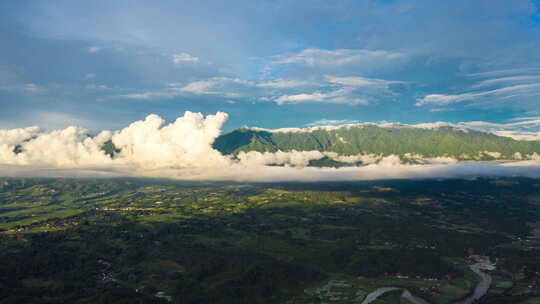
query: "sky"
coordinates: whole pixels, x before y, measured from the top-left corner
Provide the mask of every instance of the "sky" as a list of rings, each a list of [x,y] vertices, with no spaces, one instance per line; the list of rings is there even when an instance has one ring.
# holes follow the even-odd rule
[[[361,122],[384,122],[421,123],[441,121],[454,123],[465,122],[478,127],[540,132],[540,2],[524,0],[456,0],[452,1],[388,0],[321,1],[317,0],[233,1],[142,1],[134,0],[100,1],[33,1],[0,1],[0,129],[19,128],[36,125],[49,130],[77,125],[96,133],[104,129],[117,130],[152,113],[172,122],[186,111],[214,114],[220,111],[229,114],[224,131],[247,125],[268,128],[301,127]]]

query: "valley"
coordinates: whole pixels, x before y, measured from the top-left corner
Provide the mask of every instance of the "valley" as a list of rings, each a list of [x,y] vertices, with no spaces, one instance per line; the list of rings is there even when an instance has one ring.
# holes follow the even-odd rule
[[[480,303],[536,303],[540,298],[540,242],[538,238],[540,195],[540,184],[536,179],[503,178],[466,180],[421,180],[333,183],[283,183],[261,184],[189,182],[134,179],[93,180],[53,179],[3,179],[0,183],[0,255],[2,259],[0,282],[1,303],[60,303],[66,299],[73,303],[200,303],[361,303],[370,299],[369,294],[383,287],[397,288],[365,303],[409,303],[411,297],[430,303],[456,303],[472,296],[482,280],[475,266],[487,255],[491,261],[489,270],[481,270],[493,280],[480,294]]]

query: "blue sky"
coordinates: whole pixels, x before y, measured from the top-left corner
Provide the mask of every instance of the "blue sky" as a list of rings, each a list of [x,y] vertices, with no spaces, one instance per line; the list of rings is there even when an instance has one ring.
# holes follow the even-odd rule
[[[154,112],[171,121],[187,110],[208,114],[223,111],[230,115],[226,130],[246,125],[272,128],[332,124],[359,121],[416,123],[440,121],[454,122],[481,121],[493,123],[487,127],[506,127],[537,131],[540,123],[540,26],[539,3],[524,0],[448,1],[381,0],[327,1],[310,0],[262,1],[19,1],[0,1],[0,129],[38,125],[51,130],[75,124],[93,130],[116,129]]]

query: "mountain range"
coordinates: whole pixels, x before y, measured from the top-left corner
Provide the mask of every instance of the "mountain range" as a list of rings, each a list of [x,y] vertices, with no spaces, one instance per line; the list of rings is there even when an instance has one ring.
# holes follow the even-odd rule
[[[339,127],[318,127],[306,129],[295,129],[269,130],[253,128],[240,128],[219,136],[213,144],[214,148],[225,154],[236,155],[241,152],[256,151],[260,152],[293,151],[311,151],[334,152],[340,155],[374,154],[384,156],[395,155],[406,158],[412,155],[419,155],[426,158],[443,157],[450,157],[459,160],[491,160],[498,159],[505,160],[537,157],[540,152],[540,141],[524,141],[496,135],[491,133],[447,126],[431,128],[421,128],[401,125],[383,126],[369,125],[350,125]]]

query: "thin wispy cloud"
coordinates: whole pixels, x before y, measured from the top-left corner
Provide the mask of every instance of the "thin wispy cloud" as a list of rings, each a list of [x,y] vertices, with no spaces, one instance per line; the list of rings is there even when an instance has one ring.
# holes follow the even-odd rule
[[[520,75],[518,76],[513,76],[484,80],[474,85],[473,84],[473,88],[477,88],[493,86],[498,85],[508,85],[528,83],[536,83],[540,82],[540,75]]]
[[[353,97],[353,89],[345,87],[336,90],[325,92],[299,93],[301,94],[282,95],[270,100],[275,102],[280,105],[287,104],[309,103],[316,102],[329,103],[336,104],[359,105],[366,105],[370,102],[365,98]]]
[[[87,50],[90,53],[98,53],[104,49],[104,47],[98,46],[90,46],[92,47],[88,47]]]
[[[325,117],[378,121],[399,119],[407,122],[476,120],[491,115],[497,123],[539,112],[540,72],[537,61],[540,38],[538,34],[538,7],[528,0],[477,2],[463,0],[449,1],[377,1],[365,0],[325,3],[302,0],[286,2],[239,1],[233,10],[224,9],[221,2],[213,0],[204,3],[168,1],[150,4],[145,2],[91,2],[82,7],[70,1],[60,0],[53,5],[46,2],[0,4],[0,16],[4,21],[3,32],[9,44],[4,45],[0,59],[0,120],[7,126],[19,125],[35,112],[49,110],[84,117],[96,112],[107,126],[117,126],[155,112],[162,114],[193,109],[208,112],[235,109],[238,118],[231,120],[227,128],[239,127],[245,123],[263,122],[265,127],[296,126]],[[89,25],[88,20],[100,20]]]
[[[499,77],[503,76],[521,74],[536,73],[540,73],[540,67],[520,67],[518,68],[508,69],[488,71],[473,73],[466,74],[465,76],[471,77],[482,78]]]
[[[375,66],[399,62],[407,59],[407,57],[404,53],[381,50],[349,49],[343,49],[329,50],[313,48],[309,48],[296,53],[279,55],[275,56],[275,60],[271,63],[274,65],[297,64],[312,67],[338,67],[354,65]]]
[[[26,83],[28,84],[16,85],[4,86],[0,86],[0,91],[9,91],[31,93],[45,93],[49,91],[49,89],[45,87],[32,83]]]
[[[90,84],[84,87],[87,88],[85,89],[92,91],[105,91],[112,90],[113,88],[103,84]]]
[[[325,75],[319,78],[305,79],[285,79],[281,78],[259,81],[253,81],[237,78],[217,77],[185,83],[170,83],[161,90],[138,93],[123,94],[104,97],[103,100],[126,99],[151,100],[191,95],[220,97],[225,101],[231,98],[267,102],[274,102],[280,105],[300,103],[325,103],[355,105],[365,105],[371,102],[376,102],[382,97],[395,96],[390,87],[393,84],[404,84],[404,82],[353,76],[349,77],[340,77]]]
[[[316,121],[306,124],[307,127],[324,126],[337,126],[349,124],[356,124],[360,122],[357,120],[343,119],[339,120],[333,119],[321,119]]]
[[[178,64],[180,65],[188,63],[192,64],[196,64],[199,63],[199,58],[194,56],[187,53],[177,53],[179,54],[174,54],[170,57],[172,57],[172,61],[174,64]]]
[[[500,99],[504,99],[528,96],[528,97],[540,94],[540,83],[534,83],[532,84],[523,84],[510,86],[486,91],[470,92],[458,94],[430,94],[417,100],[416,106],[433,105],[446,105],[468,101],[471,101],[489,97],[495,100]]]

